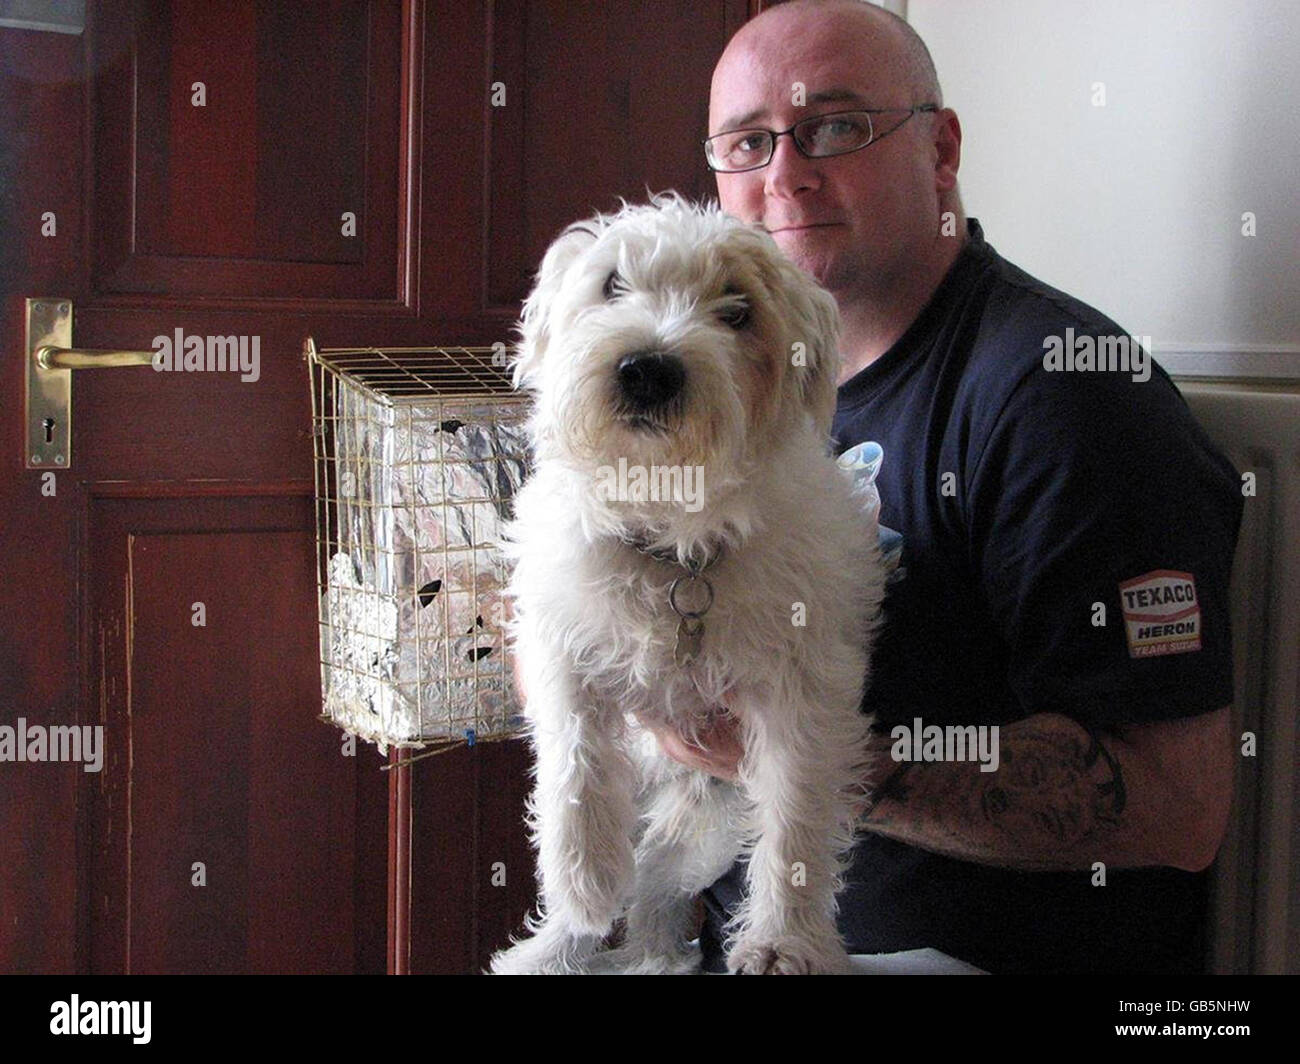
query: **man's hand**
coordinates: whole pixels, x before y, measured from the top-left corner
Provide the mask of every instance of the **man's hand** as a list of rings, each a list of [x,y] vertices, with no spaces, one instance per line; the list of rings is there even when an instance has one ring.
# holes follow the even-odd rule
[[[730,712],[721,712],[713,715],[708,726],[699,732],[700,746],[695,746],[670,725],[660,722],[642,720],[641,724],[655,735],[665,756],[686,766],[734,783],[739,778],[739,764],[744,753],[739,720]]]
[[[709,725],[699,733],[701,746],[695,746],[669,725],[659,722],[640,722],[656,736],[664,755],[686,766],[732,782],[738,779],[740,762],[743,752],[739,721],[730,712],[722,712],[715,714]],[[516,692],[522,705],[527,699],[519,660],[516,654],[512,659]]]

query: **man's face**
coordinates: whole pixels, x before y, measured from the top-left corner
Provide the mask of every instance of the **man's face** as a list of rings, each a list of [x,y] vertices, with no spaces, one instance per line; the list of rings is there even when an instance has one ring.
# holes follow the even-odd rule
[[[767,229],[786,254],[842,300],[856,296],[883,298],[897,286],[897,275],[933,240],[939,221],[929,114],[917,114],[896,132],[852,154],[816,159],[803,158],[788,135],[778,138],[771,163],[761,169],[735,174],[716,174],[720,203],[730,213]],[[876,32],[860,23],[829,19],[809,27],[807,15],[798,31],[773,19],[727,49],[715,72],[710,101],[710,134],[745,127],[785,130],[801,119],[836,111],[885,107],[909,107],[933,101],[913,99]],[[873,115],[878,138],[906,118],[906,114]],[[798,84],[805,89],[802,107],[794,101]],[[881,54],[881,63],[862,58]]]

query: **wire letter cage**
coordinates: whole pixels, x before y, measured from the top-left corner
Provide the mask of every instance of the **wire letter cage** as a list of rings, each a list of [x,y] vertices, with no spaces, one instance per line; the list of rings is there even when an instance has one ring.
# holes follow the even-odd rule
[[[504,632],[506,566],[496,544],[529,465],[525,431],[527,400],[513,391],[498,348],[317,348],[310,337],[305,342],[312,396],[323,705],[325,718],[379,746],[416,747],[474,742],[517,734],[522,724]]]

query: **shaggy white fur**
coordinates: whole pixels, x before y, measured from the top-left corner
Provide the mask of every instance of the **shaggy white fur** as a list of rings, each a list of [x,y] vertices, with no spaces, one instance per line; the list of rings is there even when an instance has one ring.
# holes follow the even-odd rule
[[[873,526],[827,448],[837,375],[837,314],[833,299],[784,258],[768,234],[671,194],[572,226],[549,248],[524,311],[514,382],[537,393],[530,430],[536,467],[518,497],[505,548],[513,563],[511,636],[520,661],[536,765],[528,818],[539,857],[540,915],[526,922],[531,935],[494,956],[493,972],[582,972],[619,915],[626,913],[626,940],[610,959],[627,972],[680,972],[699,965],[689,946],[694,895],[721,875],[741,852],[749,852],[747,900],[730,929],[729,968],[746,973],[844,972],[849,965],[834,924],[835,896],[868,769],[865,744],[869,719],[860,713],[870,640],[885,585]],[[639,720],[659,719],[693,735],[727,694],[744,738],[737,786],[669,761]],[[696,469],[702,490],[698,506],[599,489],[622,458],[625,468]],[[697,657],[677,654],[683,620],[669,600],[676,579],[679,610],[703,612]]]

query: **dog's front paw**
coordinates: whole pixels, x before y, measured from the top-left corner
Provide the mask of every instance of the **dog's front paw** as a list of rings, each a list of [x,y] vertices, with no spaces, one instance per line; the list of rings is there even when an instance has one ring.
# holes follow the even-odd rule
[[[490,962],[490,972],[495,975],[584,974],[587,970],[587,962],[599,947],[601,939],[597,936],[576,935],[544,930],[533,937],[528,938],[494,954]]]
[[[490,973],[494,975],[515,975],[548,974],[551,967],[552,958],[547,957],[537,946],[535,939],[528,939],[496,953],[492,956],[489,967]]]
[[[622,947],[602,952],[592,959],[589,970],[593,974],[663,975],[697,974],[702,961],[699,947],[684,947],[679,950],[656,952],[643,949]]]
[[[847,954],[838,942],[818,945],[806,939],[790,937],[770,938],[756,936],[739,941],[728,954],[728,970],[735,974],[768,975],[819,974],[851,974],[851,965]]]

